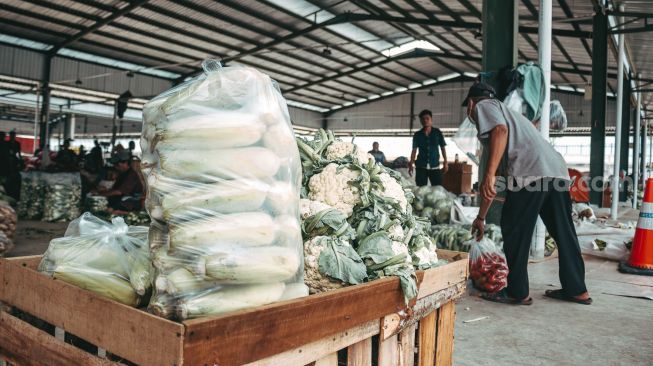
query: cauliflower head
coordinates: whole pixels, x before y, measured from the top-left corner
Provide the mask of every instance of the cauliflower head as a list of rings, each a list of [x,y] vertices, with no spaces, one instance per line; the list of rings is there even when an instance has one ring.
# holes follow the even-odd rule
[[[378,175],[381,181],[381,185],[384,187],[384,191],[379,192],[381,196],[393,199],[397,201],[401,207],[403,212],[406,212],[407,206],[408,204],[403,188],[400,183],[387,173],[382,173]]]
[[[348,217],[352,215],[354,206],[362,201],[357,187],[349,184],[349,182],[356,179],[360,176],[360,172],[345,168],[338,172],[338,164],[332,163],[326,166],[323,171],[312,176],[309,180],[308,186],[309,190],[308,199],[321,202],[339,210]]]
[[[372,156],[369,154],[363,151],[354,144],[349,142],[339,141],[335,141],[327,147],[325,154],[326,159],[331,160],[335,160],[342,159],[350,155],[361,164],[367,163]]]
[[[300,199],[300,214],[302,221],[322,211],[333,208],[332,207],[322,202],[306,199]]]
[[[308,286],[310,294],[314,294],[333,290],[347,286],[347,284],[341,281],[322,275],[319,271],[319,256],[326,247],[326,241],[327,237],[322,236],[318,236],[304,242],[304,283]]]
[[[430,237],[424,235],[420,235],[413,240],[414,245],[411,250],[412,254],[413,264],[414,265],[421,268],[429,267],[429,266],[438,262],[438,257],[436,251],[437,247],[433,241]]]
[[[408,263],[412,263],[411,256],[409,252],[408,246],[403,243],[404,242],[397,241],[393,241],[392,244],[392,250],[395,255],[404,254],[405,254],[407,264]]]

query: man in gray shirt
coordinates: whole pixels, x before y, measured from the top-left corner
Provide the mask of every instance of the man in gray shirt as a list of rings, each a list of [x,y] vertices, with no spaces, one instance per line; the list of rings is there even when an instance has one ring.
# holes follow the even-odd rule
[[[508,284],[505,290],[495,294],[486,294],[482,298],[501,303],[530,305],[533,301],[529,296],[529,287],[527,269],[531,240],[539,214],[558,246],[561,290],[546,290],[545,296],[589,305],[592,301],[587,291],[584,280],[584,265],[572,217],[568,170],[563,158],[540,134],[528,119],[508,108],[496,98],[494,89],[485,83],[477,83],[472,86],[464,103],[469,117],[476,126],[487,162],[484,179],[479,189],[482,199],[478,216],[473,223],[472,229],[479,240],[484,235],[484,221],[497,189],[508,188],[500,222],[504,241],[504,250],[509,269]],[[497,175],[507,177],[507,187],[495,187]]]

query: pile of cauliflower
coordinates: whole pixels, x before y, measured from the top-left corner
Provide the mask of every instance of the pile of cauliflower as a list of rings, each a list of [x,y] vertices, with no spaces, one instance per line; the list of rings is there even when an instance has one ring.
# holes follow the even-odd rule
[[[305,282],[312,293],[324,292],[390,275],[400,277],[407,301],[416,295],[415,269],[425,269],[439,264],[435,244],[425,233],[428,224],[421,223],[412,213],[412,192],[401,184],[401,179],[399,174],[375,162],[372,156],[364,152],[353,143],[337,140],[331,131],[319,130],[312,140],[297,138],[303,168],[302,197],[300,204],[305,260]]]

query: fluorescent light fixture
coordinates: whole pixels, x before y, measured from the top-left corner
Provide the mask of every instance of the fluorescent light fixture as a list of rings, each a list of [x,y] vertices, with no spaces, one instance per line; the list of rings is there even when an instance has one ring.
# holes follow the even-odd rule
[[[89,102],[81,104],[73,104],[81,101],[73,99],[52,96],[50,100],[50,111],[69,113],[71,112],[83,115],[94,116],[109,118],[113,117],[114,105],[109,105]],[[15,94],[8,96],[0,97],[0,102],[10,104],[31,108],[33,108],[37,99],[36,94],[30,93],[24,93],[22,94]],[[128,108],[125,113],[124,118],[126,120],[137,122],[142,121],[142,111],[136,109]],[[0,94],[5,94],[12,91],[10,90],[1,89]],[[73,105],[68,107],[69,103]]]
[[[478,73],[470,72],[464,72],[463,75],[468,77],[475,78],[478,76]]]
[[[395,93],[394,91],[387,91],[382,93],[381,92],[381,96],[387,96],[391,95]]]
[[[558,88],[560,90],[573,92],[575,91],[574,88],[566,85],[559,85]]]
[[[337,105],[332,107],[329,109],[334,110],[340,109],[344,106],[341,105]]]
[[[350,106],[354,104],[354,102],[349,101],[342,104],[343,107]]]
[[[182,75],[162,70],[149,68],[147,66],[139,65],[110,58],[91,54],[74,50],[64,48],[58,51],[58,55],[66,56],[74,59],[92,62],[104,65],[137,72],[150,75],[170,79],[176,79]]]
[[[53,46],[44,43],[38,42],[16,37],[10,36],[11,35],[0,34],[0,42],[24,47],[36,50],[44,51],[45,50],[49,50]]]
[[[314,111],[318,112],[323,113],[328,111],[328,109],[310,104],[286,99],[286,102],[288,106]]]
[[[452,73],[442,76],[438,77],[437,80],[439,82],[441,82],[455,78],[461,75],[462,74],[456,73]]]
[[[412,83],[408,85],[408,89],[414,89],[422,86],[422,84],[420,83]]]
[[[394,91],[397,92],[403,92],[409,90],[405,87],[397,87],[399,88],[395,88]]]
[[[355,102],[355,103],[359,103],[366,102],[367,100],[367,98],[360,98],[359,100],[358,98]]]
[[[435,84],[438,81],[434,79],[429,79],[422,82],[422,84],[426,86],[427,85]]]
[[[393,47],[386,49],[381,52],[383,54],[387,57],[391,57],[405,53],[416,49],[420,49],[438,51],[440,50],[440,48],[429,42],[425,40],[414,40],[403,44],[399,46]]]
[[[373,94],[375,95],[370,95],[368,98],[368,100],[372,100],[380,98],[381,96],[377,94]]]

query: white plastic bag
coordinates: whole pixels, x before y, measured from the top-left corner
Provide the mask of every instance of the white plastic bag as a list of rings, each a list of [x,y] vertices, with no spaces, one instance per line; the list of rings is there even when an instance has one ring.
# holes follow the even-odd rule
[[[303,253],[299,215],[299,193],[301,181],[301,168],[298,151],[285,101],[269,76],[251,68],[238,66],[221,68],[216,61],[204,61],[205,74],[155,98],[145,106],[141,145],[143,152],[143,172],[147,182],[146,207],[152,219],[149,241],[156,273],[154,293],[148,309],[156,315],[180,320],[218,314],[308,294],[303,282]],[[305,291],[285,291],[302,287]]]
[[[562,132],[567,128],[568,122],[566,114],[561,104],[558,100],[552,100],[550,103],[550,130]]]
[[[63,237],[52,240],[39,265],[38,270],[56,278],[130,306],[137,306],[144,302],[151,286],[153,275],[147,242],[148,227],[127,226],[121,218],[114,218],[110,224],[87,212],[70,223]]]
[[[475,126],[467,116],[458,129],[458,130],[452,139],[461,151],[466,154],[469,159],[477,165],[479,164],[480,150],[480,144],[477,136],[478,132]]]

